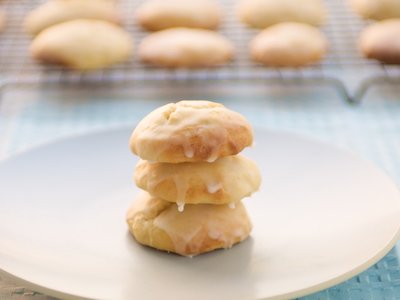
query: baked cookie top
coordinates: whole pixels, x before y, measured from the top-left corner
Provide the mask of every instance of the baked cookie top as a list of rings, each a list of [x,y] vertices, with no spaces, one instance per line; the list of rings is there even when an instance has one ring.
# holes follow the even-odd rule
[[[366,19],[381,20],[393,18],[400,18],[400,0],[350,0],[350,4],[355,12],[359,14],[362,17]]]
[[[31,53],[34,58],[47,63],[57,63],[73,69],[82,70],[92,70],[107,67],[115,63],[122,62],[130,58],[133,48],[133,41],[129,34],[120,27],[114,24],[104,21],[96,20],[78,19],[55,25],[44,30],[36,36],[31,45],[30,49]]]
[[[297,22],[304,23],[316,26],[319,26],[323,24],[326,18],[327,13],[324,4],[322,0],[303,0],[299,1],[289,0],[241,0],[237,7],[237,12],[241,21],[252,27],[259,28],[265,28],[272,25],[283,22]]]
[[[239,153],[246,147],[251,145],[253,141],[253,134],[252,127],[243,116],[238,113],[228,109],[221,104],[208,101],[179,101],[181,102],[167,104],[153,111],[140,122],[134,130],[130,139],[130,147],[133,153],[145,160],[172,163],[205,161],[213,162],[219,158]]]
[[[24,23],[25,30],[34,36],[46,28],[60,23],[76,19],[88,19],[103,20],[115,23],[120,23],[120,15],[115,3],[115,1],[107,0],[51,0],[41,5],[29,13],[26,17]]]
[[[178,27],[155,32],[144,38],[139,46],[138,52],[141,60],[144,62],[163,67],[175,68],[184,67],[189,68],[218,66],[232,60],[234,53],[234,49],[230,41],[223,36],[210,30]]]
[[[186,27],[195,28],[214,29],[218,27],[221,21],[221,10],[219,6],[215,1],[207,0],[196,1],[180,0],[171,0],[167,1],[163,0],[151,0],[143,3],[136,11],[136,18],[139,24],[144,28],[148,30],[155,31],[175,27]]]
[[[369,26],[362,32],[359,43],[360,51],[368,58],[375,59],[386,63],[395,64],[400,64],[400,19],[391,19],[377,22]]]
[[[267,28],[260,32],[253,40],[250,45],[250,49],[251,57],[256,61],[274,67],[300,67],[312,63],[317,62],[323,58],[327,51],[328,41],[319,29],[307,24],[290,22],[285,22]]]

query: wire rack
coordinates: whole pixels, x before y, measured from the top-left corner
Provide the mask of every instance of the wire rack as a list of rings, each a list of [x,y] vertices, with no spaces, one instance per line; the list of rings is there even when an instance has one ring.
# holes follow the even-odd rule
[[[312,84],[318,84],[325,83],[334,85],[346,100],[350,102],[358,102],[364,95],[370,85],[379,82],[396,82],[400,77],[400,68],[396,66],[390,66],[362,58],[358,52],[356,46],[359,34],[366,24],[349,9],[346,0],[325,0],[329,15],[328,22],[322,29],[326,34],[330,42],[330,52],[322,63],[299,69],[286,69],[268,68],[250,61],[248,53],[248,44],[258,31],[248,28],[237,20],[234,0],[222,0],[218,1],[224,6],[224,21],[220,31],[232,41],[236,48],[236,57],[234,61],[222,67],[193,70],[178,69],[172,70],[154,67],[142,64],[135,55],[129,62],[113,66],[109,69],[86,73],[71,71],[55,65],[42,65],[31,58],[28,51],[31,39],[24,31],[21,24],[27,13],[45,1],[43,0],[4,0],[0,6],[6,12],[7,20],[6,28],[0,36],[0,78],[3,84],[16,83],[73,83],[92,82],[96,83],[130,81],[187,80],[244,80],[263,79],[267,83],[293,83],[304,82]],[[136,0],[120,0],[120,5],[124,20],[124,26],[134,37],[136,46],[148,34],[139,28],[134,19],[134,9],[144,1]]]

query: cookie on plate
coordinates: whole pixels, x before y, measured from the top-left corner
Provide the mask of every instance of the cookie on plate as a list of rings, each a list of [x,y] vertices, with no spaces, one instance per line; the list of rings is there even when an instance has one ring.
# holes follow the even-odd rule
[[[363,31],[360,38],[359,45],[361,51],[365,57],[378,60],[385,63],[394,64],[400,64],[400,19],[389,19],[372,24]]]
[[[316,26],[319,26],[323,24],[326,18],[327,13],[324,4],[322,0],[303,0],[299,1],[289,0],[242,0],[238,5],[237,10],[240,20],[250,26],[253,27],[262,29],[281,22],[297,22],[304,23]]]
[[[258,34],[253,40],[250,45],[250,51],[252,59],[260,63],[273,67],[299,67],[320,61],[327,52],[327,40],[320,30],[308,24],[296,23],[290,23],[282,23],[269,27]]]
[[[355,12],[359,14],[362,17],[366,19],[381,20],[393,18],[400,18],[400,0],[350,0],[350,3]]]
[[[170,163],[207,161],[212,163],[219,158],[236,154],[240,152],[246,147],[251,145],[253,141],[253,134],[252,127],[242,115],[228,109],[221,104],[208,101],[179,101],[181,102],[167,104],[155,110],[145,117],[135,128],[130,139],[130,147],[133,153],[145,160]]]
[[[63,65],[78,70],[90,70],[104,68],[116,63],[126,61],[130,57],[133,46],[133,42],[129,34],[117,25],[104,21],[83,19],[65,22],[46,29],[36,36],[32,43],[30,48],[32,56],[36,59],[46,63],[54,63]]]
[[[228,205],[210,205],[206,204],[190,205],[186,205],[184,212],[179,212],[174,204],[149,195],[148,193],[143,192],[135,201],[128,211],[126,219],[130,232],[139,243],[161,250],[175,253],[186,256],[194,256],[217,249],[224,248],[229,248],[238,243],[246,239],[250,234],[252,226],[246,210],[241,202],[237,203],[236,208],[229,208]]]
[[[136,17],[139,24],[147,30],[156,31],[174,27],[186,27],[195,28],[214,29],[219,26],[221,19],[221,10],[218,4],[211,0],[192,1],[184,0],[171,0],[167,1],[163,0],[151,0],[143,3],[136,11]]]
[[[201,29],[187,28],[175,28],[167,29],[153,33],[143,39],[139,47],[138,53],[140,58],[143,62],[162,67],[177,68],[186,68],[211,67],[221,65],[226,63],[232,59],[234,54],[234,50],[232,44],[224,37],[213,31]]]
[[[25,30],[32,35],[36,35],[44,29],[53,25],[76,19],[88,19],[103,20],[115,23],[120,23],[120,16],[114,1],[108,0],[49,0],[29,13],[26,17],[24,23]]]
[[[137,164],[135,172],[135,181],[137,186],[153,195],[167,201],[180,204],[230,204],[233,206],[242,199],[249,196],[260,188],[261,177],[257,165],[251,160],[242,155],[235,155],[221,158],[212,163],[204,162],[188,163],[180,163],[176,164],[152,162],[142,160]]]

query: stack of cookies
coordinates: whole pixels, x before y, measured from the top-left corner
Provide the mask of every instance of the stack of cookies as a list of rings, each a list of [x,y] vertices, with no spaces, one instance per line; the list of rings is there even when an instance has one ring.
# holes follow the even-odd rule
[[[253,138],[252,128],[243,116],[226,108],[220,104],[207,101],[183,101],[169,104],[157,109],[144,118],[135,129],[130,140],[131,150],[142,159],[136,166],[135,179],[137,186],[144,190],[128,211],[127,222],[131,233],[139,243],[162,250],[188,256],[192,256],[222,248],[229,248],[247,238],[251,230],[251,223],[241,200],[259,189],[261,179],[259,171],[254,162],[238,153],[252,144]]]

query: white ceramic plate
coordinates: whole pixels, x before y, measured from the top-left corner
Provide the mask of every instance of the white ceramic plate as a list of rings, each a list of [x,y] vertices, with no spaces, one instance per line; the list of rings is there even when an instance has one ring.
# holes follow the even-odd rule
[[[131,131],[125,129],[87,135],[62,141],[21,154],[0,165],[0,269],[25,281],[38,290],[57,296],[117,299],[254,299],[295,297],[323,289],[347,279],[371,265],[385,255],[397,240],[400,222],[400,200],[398,190],[389,178],[370,164],[331,146],[283,132],[260,131],[256,132],[256,145],[246,153],[257,161],[262,171],[263,183],[261,191],[245,201],[254,224],[254,229],[249,240],[229,250],[222,250],[190,259],[139,246],[128,233],[125,223],[125,212],[137,192],[132,182],[132,172],[137,159],[129,153],[127,143]]]

